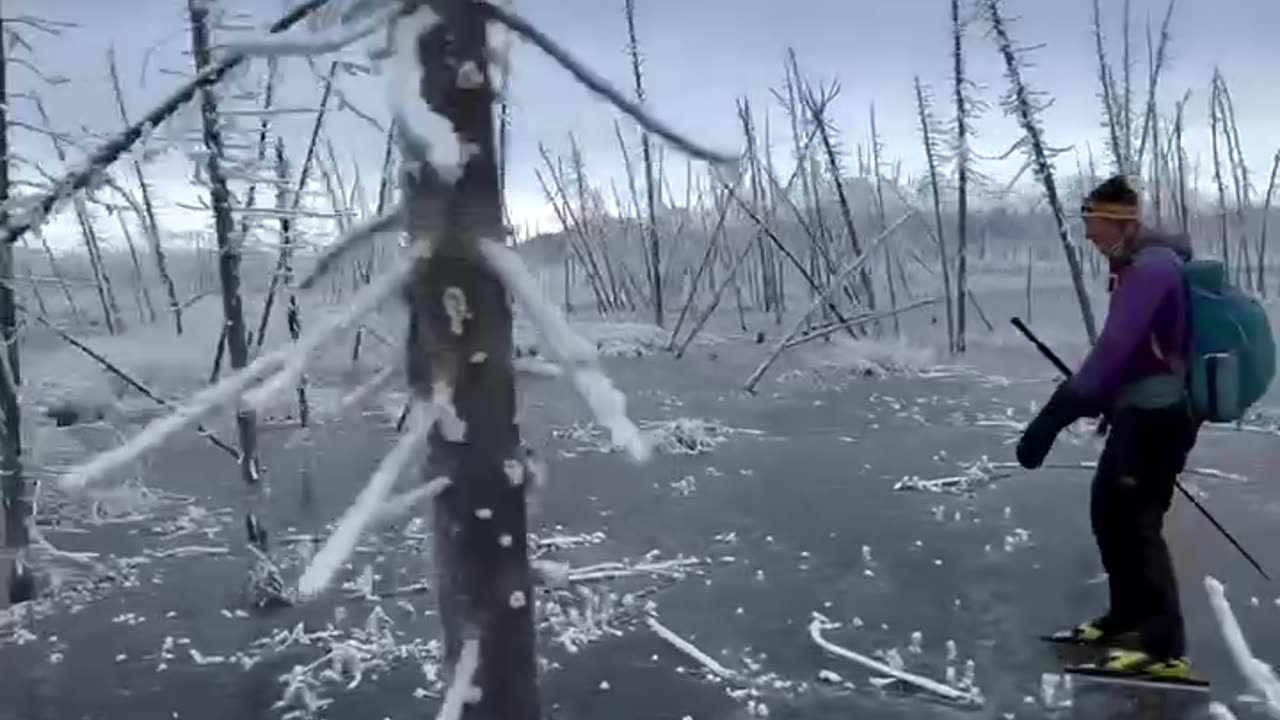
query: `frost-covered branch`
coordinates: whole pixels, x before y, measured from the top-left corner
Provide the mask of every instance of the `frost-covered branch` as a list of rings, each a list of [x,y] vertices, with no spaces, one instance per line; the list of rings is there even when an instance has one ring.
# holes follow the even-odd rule
[[[894,668],[890,666],[826,640],[823,636],[823,630],[826,623],[820,618],[815,618],[810,622],[808,630],[813,641],[826,652],[857,663],[878,673],[889,676],[935,694],[945,699],[966,704],[983,705],[983,697],[978,692],[967,692],[938,682],[925,677]]]
[[[642,434],[626,414],[626,398],[612,383],[600,367],[594,347],[572,329],[556,307],[541,294],[537,282],[518,255],[510,249],[490,240],[480,242],[481,252],[519,304],[525,310],[544,341],[552,358],[566,369],[575,387],[592,410],[600,424],[609,429],[614,443],[627,450],[634,460],[644,463],[650,455],[651,449]]]
[[[303,336],[290,347],[286,362],[277,374],[249,393],[244,398],[247,406],[259,411],[276,395],[295,386],[304,371],[313,353],[341,332],[375,310],[393,296],[413,273],[414,260],[418,253],[414,251],[400,261],[393,270],[362,288],[350,301],[342,312],[326,321],[323,325]]]
[[[574,58],[556,42],[526,20],[507,9],[488,2],[477,3],[490,18],[539,48],[588,88],[630,117],[645,130],[660,137],[681,151],[695,158],[708,162],[726,165],[736,165],[739,155],[723,153],[706,148],[684,137],[677,131],[651,115],[640,105],[626,98],[624,94]]]
[[[284,365],[288,357],[286,351],[276,351],[261,356],[242,370],[195,394],[171,413],[155,420],[123,444],[94,456],[87,461],[69,469],[57,482],[63,489],[73,490],[83,487],[130,463],[137,461],[142,455],[160,446],[176,433],[194,425],[217,410],[236,401],[246,388]]]
[[[316,261],[312,270],[299,284],[299,289],[308,290],[322,277],[330,273],[340,261],[354,251],[360,249],[381,235],[401,227],[404,220],[404,210],[402,204],[397,204],[377,217],[355,224],[333,243],[326,247]]]
[[[464,641],[458,661],[453,669],[454,677],[436,716],[436,720],[458,720],[462,717],[464,704],[472,702],[478,690],[474,685],[475,676],[480,664],[480,643],[478,639],[472,638]]]
[[[298,594],[304,599],[313,597],[326,588],[340,567],[347,561],[354,549],[364,528],[374,520],[395,483],[414,461],[418,460],[427,443],[428,435],[439,417],[440,408],[427,403],[419,403],[412,411],[407,432],[400,436],[394,446],[383,459],[366,485],[344,513],[336,528],[313,558],[298,582]]]
[[[646,618],[646,622],[650,629],[661,638],[672,645],[677,649],[697,662],[714,674],[726,680],[738,680],[739,674],[729,669],[665,626],[654,617],[650,616]]]
[[[51,213],[78,191],[94,185],[104,171],[127,152],[153,128],[161,125],[195,97],[197,90],[216,84],[247,59],[246,55],[233,55],[204,69],[140,119],[93,151],[82,164],[66,173],[48,192],[23,204],[19,211],[13,213],[0,231],[0,244],[12,244],[24,233],[43,224]],[[307,0],[270,26],[269,32],[276,33],[286,30],[301,21],[311,13],[326,4],[329,0]]]
[[[349,24],[345,23],[327,32],[316,33],[308,37],[259,37],[230,40],[221,47],[227,54],[262,57],[311,56],[338,51],[383,29],[399,10],[399,3],[385,2],[383,7]]]

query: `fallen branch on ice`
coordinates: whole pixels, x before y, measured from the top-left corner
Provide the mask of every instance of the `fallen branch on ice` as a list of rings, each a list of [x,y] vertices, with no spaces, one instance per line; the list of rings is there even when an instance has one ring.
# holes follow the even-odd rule
[[[982,705],[984,701],[980,693],[976,691],[970,693],[943,684],[928,678],[893,668],[878,661],[828,641],[821,634],[826,623],[821,618],[814,618],[809,625],[809,633],[814,642],[824,650],[832,654],[857,663],[878,673],[889,676],[937,695],[948,700],[965,704]]]
[[[1016,473],[1025,471],[1016,462],[988,462],[983,460],[964,467],[963,474],[932,479],[922,479],[915,477],[904,478],[894,483],[893,490],[912,490],[930,492],[963,492],[975,487],[1011,477]],[[1203,478],[1241,482],[1249,482],[1248,477],[1211,468],[1186,468],[1182,474]],[[1076,463],[1046,463],[1039,469],[1066,470],[1095,470],[1098,464],[1094,461],[1083,461]]]
[[[652,616],[648,616],[645,621],[652,631],[677,649],[697,662],[714,674],[724,679],[735,681],[739,679],[739,674],[725,667],[692,644],[665,626]]]

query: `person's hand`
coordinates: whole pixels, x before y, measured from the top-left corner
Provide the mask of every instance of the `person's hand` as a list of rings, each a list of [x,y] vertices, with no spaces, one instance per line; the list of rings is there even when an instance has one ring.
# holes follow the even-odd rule
[[[1026,469],[1035,469],[1040,467],[1061,431],[1081,417],[1095,416],[1099,414],[1074,392],[1067,383],[1061,383],[1045,405],[1023,432],[1015,449],[1016,458],[1021,466]]]
[[[1017,443],[1015,451],[1018,462],[1024,469],[1036,469],[1040,467],[1053,445],[1062,428],[1042,411],[1028,425]]]

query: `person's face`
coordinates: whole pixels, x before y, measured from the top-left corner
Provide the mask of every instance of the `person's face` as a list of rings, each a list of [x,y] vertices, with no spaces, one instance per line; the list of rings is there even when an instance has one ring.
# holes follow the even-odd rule
[[[1085,236],[1103,255],[1111,258],[1120,257],[1126,252],[1129,241],[1133,236],[1136,225],[1133,221],[1091,216],[1084,216]]]

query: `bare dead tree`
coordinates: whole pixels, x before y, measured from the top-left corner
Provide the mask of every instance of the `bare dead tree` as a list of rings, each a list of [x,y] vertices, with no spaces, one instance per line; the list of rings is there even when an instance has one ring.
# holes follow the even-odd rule
[[[1257,273],[1256,286],[1260,295],[1265,298],[1267,292],[1266,288],[1265,275],[1268,224],[1272,209],[1272,204],[1276,191],[1278,175],[1280,175],[1280,149],[1274,156],[1266,190],[1264,194],[1261,215],[1261,222],[1257,252]]]
[[[996,41],[997,49],[1004,62],[1009,88],[1004,97],[1005,112],[1016,118],[1024,134],[1020,144],[1042,185],[1057,228],[1061,245],[1069,266],[1086,333],[1091,345],[1097,341],[1097,328],[1079,260],[1072,242],[1054,177],[1050,159],[1054,149],[1045,145],[1039,115],[1045,105],[1042,94],[1030,88],[1022,77],[1025,49],[1015,47],[1009,33],[1008,23],[1001,9],[1001,0],[983,0],[987,16]]]
[[[307,148],[294,191],[290,197],[289,214],[296,214],[300,209],[312,168],[316,163],[316,154],[334,85],[337,63],[331,63],[323,88],[316,116],[313,122]],[[257,351],[261,351],[269,325],[275,298],[286,268],[289,264],[295,247],[294,236],[296,230],[286,218],[282,226],[281,242],[274,271],[270,277],[256,334]],[[281,168],[281,161],[277,155],[276,169]],[[277,153],[283,152],[283,145],[277,145]]]
[[[952,95],[955,107],[953,155],[957,180],[957,254],[955,311],[956,315],[955,352],[962,353],[966,350],[967,267],[969,219],[969,194],[971,181],[976,179],[975,156],[971,149],[971,139],[974,134],[973,128],[982,105],[971,96],[975,85],[966,73],[964,49],[965,22],[962,18],[960,0],[951,0],[950,5],[952,36]]]
[[[914,81],[915,92],[923,146],[927,164],[928,178],[934,213],[935,229],[940,259],[945,301],[945,310],[948,348],[949,352],[955,352],[955,332],[951,288],[950,261],[945,240],[945,233],[942,216],[942,202],[939,173],[941,147],[939,141],[940,134],[937,129],[937,122],[933,112],[931,99],[917,76]]]
[[[181,336],[183,329],[181,307],[177,296],[175,284],[168,270],[167,259],[160,233],[150,189],[140,160],[134,156],[130,161],[144,213],[139,219],[148,240],[156,269],[167,296],[177,335]],[[127,127],[130,123],[129,115],[120,81],[114,49],[108,53],[108,69],[118,110],[121,120]]]
[[[211,86],[202,86],[199,91],[203,141],[206,153],[205,168],[210,187],[210,201],[218,250],[218,267],[225,327],[227,354],[232,368],[239,371],[248,365],[248,345],[240,287],[241,248],[236,236],[229,192],[222,164],[225,154],[216,95]],[[249,496],[244,520],[250,544],[262,550],[267,549],[267,532],[262,524],[263,484],[257,461],[257,437],[256,414],[251,408],[241,407],[235,412],[242,478],[248,486]],[[191,51],[197,71],[210,66],[211,56],[208,28],[209,0],[188,0]]]
[[[448,435],[438,426],[430,434],[430,460],[424,468],[423,483],[444,474],[450,485],[435,498],[435,555],[447,667],[456,674],[467,643],[479,650],[464,681],[483,689],[479,701],[463,705],[461,719],[535,720],[540,714],[534,641],[532,583],[527,544],[525,485],[512,482],[505,464],[519,461],[520,443],[515,411],[511,306],[504,285],[477,247],[483,238],[503,237],[492,111],[494,96],[487,67],[485,19],[471,0],[447,0],[433,4],[441,19],[432,23],[432,9],[424,5],[397,20],[419,30],[416,41],[423,99],[431,111],[448,119],[461,142],[474,148],[455,181],[446,180],[429,160],[433,138],[418,136],[401,121],[401,146],[406,168],[403,179],[412,242],[433,248],[429,258],[418,261],[407,294],[411,310],[406,351],[409,382],[418,399],[453,408],[463,430]]]
[[[651,271],[651,290],[655,321],[658,327],[664,327],[664,313],[661,254],[656,212],[658,187],[655,181],[650,137],[647,131],[641,131],[641,152],[645,178],[648,221],[647,225]],[[629,53],[637,102],[643,107],[646,100],[635,22],[635,0],[623,0],[627,27]]]
[[[0,339],[4,344],[4,352],[0,354],[0,420],[3,424],[3,432],[0,436],[0,488],[4,509],[0,516],[5,565],[0,571],[4,573],[6,587],[4,597],[10,605],[25,602],[35,596],[34,578],[28,569],[25,554],[30,541],[32,516],[32,487],[24,472],[22,457],[21,411],[18,394],[21,382],[15,295],[13,285],[14,256],[12,243],[4,243],[0,248]],[[0,14],[0,227],[9,222],[6,206],[10,198],[9,99],[7,72],[8,56],[8,30],[4,16]]]
[[[1099,95],[1103,105],[1104,125],[1108,133],[1109,148],[1117,172],[1126,172],[1127,158],[1125,152],[1125,143],[1122,129],[1123,121],[1121,117],[1122,112],[1115,84],[1113,71],[1107,58],[1099,0],[1092,0],[1092,23],[1098,71]]]
[[[882,170],[883,166],[882,155],[883,145],[880,139],[876,120],[875,107],[873,102],[869,109],[871,168],[877,225],[877,229],[883,233],[888,221],[884,207],[883,177]],[[886,285],[889,296],[890,310],[896,311],[898,306],[897,291],[893,275],[893,252],[886,243],[884,258]],[[901,336],[900,320],[895,312],[892,319],[895,336]]]
[[[105,324],[109,333],[114,334],[123,329],[118,307],[111,282],[103,262],[99,237],[84,193],[78,192],[72,196],[75,217],[83,240],[94,281]],[[51,122],[42,102],[36,97],[34,104],[44,127],[48,132],[48,137],[59,161],[66,164],[68,160],[64,141],[58,134],[53,132]]]
[[[82,164],[71,170],[56,182],[50,190],[24,204],[22,212],[0,228],[0,243],[12,243],[28,231],[43,224],[56,207],[79,191],[91,185],[101,172],[117,160],[145,136],[150,128],[158,127],[194,98],[199,88],[215,85],[230,72],[245,61],[246,54],[232,52],[215,64],[199,68],[198,74],[143,117],[96,149]],[[326,4],[329,0],[306,0],[273,23],[269,29],[270,33],[280,33],[296,25],[317,9]]]
[[[1222,161],[1219,144],[1223,121],[1219,99],[1219,88],[1215,74],[1210,97],[1211,160],[1213,167],[1213,178],[1217,194],[1217,206],[1219,221],[1222,260],[1224,265],[1226,277],[1230,277],[1231,260],[1229,246],[1229,227],[1226,185],[1223,175]]]
[[[1187,158],[1183,137],[1185,106],[1189,96],[1189,92],[1176,104],[1175,119],[1171,141],[1176,167],[1176,184],[1177,188],[1176,201],[1179,224],[1182,233],[1188,233],[1190,220],[1188,201],[1188,179],[1186,166]]]

